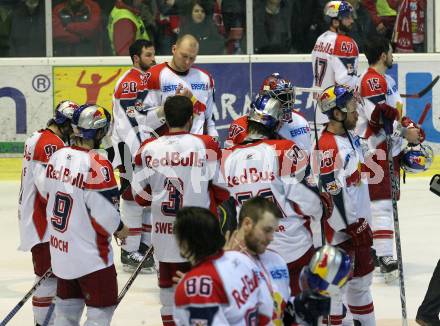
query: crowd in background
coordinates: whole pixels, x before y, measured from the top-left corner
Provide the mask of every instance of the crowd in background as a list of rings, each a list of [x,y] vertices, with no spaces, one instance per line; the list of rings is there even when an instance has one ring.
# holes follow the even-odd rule
[[[158,55],[171,55],[171,47],[179,35],[192,34],[200,41],[200,55],[221,54],[246,54],[246,0],[52,0],[53,56],[93,56],[128,55],[128,47],[135,39],[142,38],[153,41]],[[318,36],[328,28],[323,16],[323,10],[326,0],[253,0],[253,12],[254,54],[267,54],[310,53]],[[397,47],[397,52],[425,52],[425,22],[426,0],[349,0],[354,10],[354,25],[350,34],[357,42],[362,53],[365,40],[375,34],[385,35],[398,45],[398,34],[393,32],[408,21],[413,44]],[[0,0],[0,57],[31,57],[46,56],[45,15],[45,0]]]

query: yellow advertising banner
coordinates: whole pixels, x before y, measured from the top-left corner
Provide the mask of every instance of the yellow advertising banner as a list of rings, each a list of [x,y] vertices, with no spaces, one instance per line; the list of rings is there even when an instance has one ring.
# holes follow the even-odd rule
[[[81,105],[86,103],[93,104],[98,104],[111,111],[112,109],[112,97],[116,81],[131,67],[127,66],[53,66],[53,79],[54,105],[63,100],[71,100]]]

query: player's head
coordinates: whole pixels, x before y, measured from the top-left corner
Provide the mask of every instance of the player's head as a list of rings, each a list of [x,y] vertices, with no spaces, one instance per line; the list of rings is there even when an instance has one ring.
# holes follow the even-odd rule
[[[295,100],[295,92],[294,88],[292,84],[288,79],[284,78],[278,73],[272,73],[270,76],[266,77],[261,85],[259,93],[261,95],[268,95],[271,97],[276,99],[281,102],[283,110],[288,111],[292,111]]]
[[[49,120],[47,126],[49,127],[55,125],[57,126],[59,131],[59,135],[65,142],[68,141],[73,132],[72,125],[71,127],[71,122],[73,115],[74,111],[78,109],[78,104],[69,100],[64,100],[59,102],[55,109],[55,114],[53,118]]]
[[[195,61],[198,54],[199,48],[199,44],[196,38],[190,34],[186,34],[178,38],[175,45],[172,46],[172,52],[173,56],[172,61],[174,68],[180,72],[185,72],[189,70],[192,66]]]
[[[74,132],[75,143],[78,145],[83,144],[90,144],[90,147],[95,149],[99,148],[101,142],[104,137],[108,135],[111,123],[111,114],[105,109],[97,105],[92,105],[86,104],[81,106],[73,113],[72,124]]]
[[[164,104],[164,110],[166,122],[169,128],[184,128],[188,130],[191,128],[193,111],[193,104],[190,99],[185,96],[176,95],[174,96],[169,96],[166,100]]]
[[[352,90],[346,86],[342,85],[335,85],[327,88],[321,93],[318,99],[318,104],[321,112],[327,115],[330,120],[340,123],[348,130],[353,130],[356,125],[358,117],[357,107],[357,103]]]
[[[251,105],[250,111],[248,117],[249,127],[248,125],[249,134],[254,133],[259,133],[270,138],[277,128],[283,116],[283,112],[280,101],[267,95],[258,95],[255,100]]]
[[[154,45],[150,40],[139,39],[132,43],[129,49],[130,56],[134,66],[146,72],[148,69],[156,64],[155,59],[155,49]]]
[[[300,278],[300,284],[303,291],[308,289],[321,293],[319,294],[330,296],[339,293],[341,288],[344,286],[351,276],[353,265],[350,257],[346,252],[339,248],[327,245],[325,245],[316,252],[309,263],[309,265],[303,268]]]
[[[367,58],[369,65],[383,64],[386,68],[391,69],[393,62],[393,52],[390,40],[382,36],[373,36],[366,41],[365,48],[365,54]]]
[[[404,153],[401,162],[402,167],[406,172],[413,173],[417,173],[422,172],[428,170],[432,163],[434,159],[434,154],[433,149],[428,145],[421,144],[413,146],[408,146],[404,149]]]
[[[353,15],[352,17],[353,9],[351,4],[346,1],[329,1],[326,5],[324,9],[324,17],[326,21],[330,24],[330,27],[334,29],[343,33],[347,33],[351,30],[353,23]]]
[[[246,201],[245,201],[240,211],[238,224],[240,229],[243,233],[246,246],[250,251],[256,254],[262,254],[273,239],[273,235],[278,227],[278,219],[282,217],[282,214],[276,204],[269,200],[261,197],[255,197]]]
[[[220,223],[210,210],[199,207],[184,207],[177,211],[176,219],[174,223],[174,230],[181,255],[190,261],[193,265],[199,262],[205,258],[218,252],[222,249],[225,243],[225,240],[220,228]]]

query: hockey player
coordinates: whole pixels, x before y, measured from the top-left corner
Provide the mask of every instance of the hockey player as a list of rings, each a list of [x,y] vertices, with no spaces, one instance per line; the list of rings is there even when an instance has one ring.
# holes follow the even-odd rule
[[[154,247],[156,259],[159,263],[159,280],[161,308],[161,314],[164,325],[173,325],[172,311],[174,291],[172,278],[178,270],[185,272],[189,270],[189,263],[180,255],[173,231],[173,224],[177,212],[184,206],[197,206],[209,208],[215,213],[217,209],[214,196],[220,197],[222,201],[229,198],[229,192],[220,189],[210,192],[208,187],[216,172],[221,155],[218,144],[212,137],[205,135],[197,135],[189,133],[193,117],[193,106],[191,100],[184,96],[168,97],[164,105],[164,110],[169,132],[158,138],[151,138],[143,143],[135,158],[135,173],[132,185],[136,201],[141,205],[151,200],[152,214],[152,243]]]
[[[342,248],[352,256],[354,261],[353,277],[348,283],[345,289],[349,309],[352,314],[355,325],[370,326],[375,325],[374,307],[370,289],[372,281],[372,273],[374,265],[370,252],[372,243],[370,200],[368,189],[368,181],[362,171],[364,160],[359,137],[352,133],[358,120],[357,104],[353,95],[353,91],[346,86],[332,86],[323,91],[318,100],[321,111],[328,116],[329,120],[319,139],[319,148],[321,160],[320,181],[326,192],[332,195],[334,204],[333,214],[326,222],[325,230],[328,243]],[[341,296],[332,296],[331,325],[342,325],[343,311]]]
[[[165,102],[167,97],[174,95],[176,92],[191,99],[194,105],[193,120],[191,131],[194,134],[207,134],[217,139],[218,135],[213,118],[214,97],[214,81],[211,75],[207,72],[193,65],[198,53],[199,47],[198,41],[191,35],[184,35],[177,40],[172,49],[173,56],[171,61],[156,65],[149,71],[150,75],[148,79],[147,87],[148,91],[145,101],[147,116],[152,114],[154,118],[161,109]],[[162,135],[166,130],[166,126],[161,119],[158,123],[164,127],[156,131]],[[152,125],[146,124],[155,130],[156,124]]]
[[[21,184],[19,198],[19,207],[18,211],[19,217],[20,241],[19,251],[31,251],[35,275],[38,280],[51,266],[49,247],[49,236],[47,231],[46,210],[46,198],[40,194],[35,185],[37,173],[43,172],[48,161],[54,152],[64,147],[72,132],[71,121],[74,110],[78,108],[76,103],[69,101],[61,101],[55,109],[55,116],[47,123],[47,128],[34,132],[26,141],[22,164]],[[34,318],[36,325],[42,325],[56,292],[56,277],[46,279],[36,290],[32,300]]]
[[[329,1],[326,5],[324,11],[324,17],[329,25],[329,30],[319,36],[312,51],[313,87],[317,87],[325,89],[336,84],[347,85],[355,90],[358,78],[357,74],[359,53],[357,43],[346,34],[351,30],[353,24],[352,7],[347,1]],[[317,123],[322,124],[328,121],[327,117],[317,110],[316,115],[316,119]]]
[[[295,91],[293,86],[289,80],[283,77],[278,73],[273,73],[265,79],[260,88],[259,95],[267,95],[277,100],[281,103],[283,112],[282,122],[279,127],[278,134],[281,138],[293,140],[301,149],[305,150],[310,154],[312,150],[312,145],[309,125],[307,121],[299,112],[295,111],[293,107],[295,100]],[[228,148],[238,144],[241,144],[248,134],[248,116],[245,115],[232,122],[229,128],[228,137],[225,143],[225,147]]]
[[[114,125],[112,135],[112,147],[107,149],[109,158],[115,168],[119,169],[121,184],[121,217],[130,230],[129,236],[121,249],[121,260],[124,270],[131,271],[138,265],[151,242],[150,208],[143,208],[136,204],[131,194],[130,183],[132,176],[132,159],[142,142],[150,135],[150,131],[145,129],[145,116],[143,110],[143,102],[147,94],[146,85],[148,78],[147,70],[155,64],[155,49],[152,42],[145,40],[136,40],[130,47],[130,55],[133,65],[117,82],[113,96],[113,107]],[[144,263],[142,272],[150,273],[154,272],[154,261],[151,255]]]
[[[223,252],[222,248],[225,242],[217,219],[209,210],[198,207],[186,207],[178,211],[174,228],[177,240],[182,256],[188,259],[193,267],[176,286],[174,317],[176,325],[207,325],[218,326],[229,325],[234,326],[243,325],[272,325],[273,300],[267,287],[259,276],[257,267],[247,255],[234,251]]]
[[[98,149],[101,141],[109,129],[111,116],[106,110],[95,105],[83,105],[73,112],[72,123],[74,129],[73,146],[63,148],[54,153],[47,164],[47,169],[37,177],[37,186],[43,197],[48,198],[46,211],[49,228],[51,261],[53,272],[58,278],[55,312],[55,325],[78,325],[80,320],[85,303],[87,307],[87,325],[109,325],[117,302],[117,282],[111,243],[112,234],[122,240],[128,235],[128,229],[121,221],[118,209],[119,194],[111,163],[92,149]]]
[[[364,103],[359,109],[359,118],[357,126],[357,132],[365,141],[372,154],[371,160],[380,167],[380,171],[368,170],[370,174],[369,187],[373,220],[373,239],[380,269],[388,282],[395,278],[392,272],[397,269],[397,261],[393,259],[393,213],[391,197],[389,164],[387,158],[387,152],[391,150],[394,158],[394,176],[399,179],[400,159],[402,151],[403,137],[410,143],[417,144],[424,140],[424,132],[408,118],[403,117],[400,125],[396,120],[400,119],[400,113],[397,108],[402,106],[403,102],[398,92],[395,81],[386,73],[387,69],[391,68],[393,63],[392,48],[388,40],[383,37],[376,37],[367,41],[365,51],[369,66],[368,70],[362,75],[359,81],[359,91]],[[393,149],[388,150],[386,142],[386,131],[384,127],[384,122],[389,126],[388,132],[392,134]]]
[[[281,102],[266,95],[260,95],[254,102],[248,120],[248,134],[241,144],[224,151],[221,170],[224,182],[240,208],[246,200],[258,196],[270,199],[279,206],[283,215],[273,241],[269,247],[279,253],[288,264],[290,276],[290,287],[293,295],[299,293],[299,286],[298,281],[301,268],[308,263],[314,252],[311,235],[308,228],[309,218],[318,223],[323,213],[319,192],[311,174],[308,155],[291,140],[275,140],[275,131],[282,115]],[[326,206],[325,212],[331,212],[331,202],[324,200],[329,198],[324,194],[323,202]]]

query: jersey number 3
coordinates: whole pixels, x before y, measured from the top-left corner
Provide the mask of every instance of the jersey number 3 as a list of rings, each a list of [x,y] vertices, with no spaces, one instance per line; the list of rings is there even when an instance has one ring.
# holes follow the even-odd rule
[[[164,186],[168,193],[168,201],[162,202],[161,206],[161,210],[164,215],[169,216],[176,216],[177,212],[183,205],[183,192],[184,186],[182,180],[178,178],[166,178],[164,181]]]
[[[62,192],[57,192],[55,196],[53,211],[53,215],[51,218],[51,223],[54,229],[62,233],[66,232],[68,225],[73,204],[73,200],[70,195]]]

